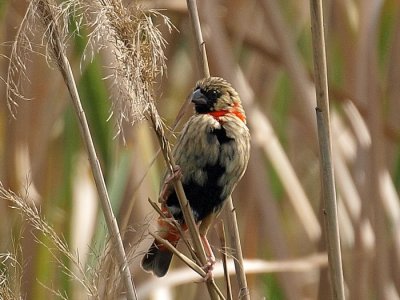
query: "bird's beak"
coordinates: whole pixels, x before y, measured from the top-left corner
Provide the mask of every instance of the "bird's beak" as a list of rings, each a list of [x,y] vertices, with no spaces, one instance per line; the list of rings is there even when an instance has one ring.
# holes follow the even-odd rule
[[[197,89],[193,92],[191,100],[196,106],[198,105],[202,106],[203,105],[207,105],[207,99],[205,95],[199,90],[201,89]]]

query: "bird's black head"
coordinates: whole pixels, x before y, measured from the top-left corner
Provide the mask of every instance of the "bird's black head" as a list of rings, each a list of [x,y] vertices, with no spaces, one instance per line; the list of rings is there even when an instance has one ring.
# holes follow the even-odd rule
[[[236,103],[240,103],[239,97],[236,91],[232,88],[231,84],[222,78],[218,77],[209,77],[201,80],[197,82],[196,86],[192,95],[192,101],[195,105],[195,109],[197,113],[203,114],[221,111],[225,111],[230,109]]]
[[[204,87],[196,86],[196,88],[193,93],[191,101],[194,103],[196,112],[202,114],[210,112],[215,110],[214,106],[221,94],[217,89],[207,89]]]
[[[242,114],[244,119],[244,112],[241,107],[241,102],[238,94],[231,85],[231,84],[222,78],[218,77],[208,77],[197,82],[196,86],[192,95],[191,101],[195,104],[195,109],[198,114],[209,114],[215,117],[219,117],[227,113],[232,113],[236,114],[236,111],[240,110],[239,114]]]

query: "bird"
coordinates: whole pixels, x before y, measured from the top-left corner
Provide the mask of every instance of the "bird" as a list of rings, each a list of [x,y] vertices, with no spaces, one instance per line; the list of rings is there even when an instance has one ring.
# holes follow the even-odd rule
[[[172,152],[178,168],[164,179],[159,198],[162,212],[167,216],[176,220],[185,231],[185,224],[178,198],[173,186],[173,179],[180,178],[194,217],[206,253],[211,265],[215,263],[215,258],[206,236],[210,226],[221,211],[225,202],[231,195],[235,187],[244,174],[247,167],[250,154],[250,134],[246,122],[246,116],[239,95],[229,82],[220,77],[210,77],[199,80],[196,84],[191,96],[191,101],[194,105],[194,113],[184,126],[178,137]],[[158,277],[163,277],[168,271],[173,255],[163,244],[154,240],[141,262],[142,267],[146,272],[151,272]],[[158,221],[159,235],[176,247],[180,239],[180,235],[176,227],[164,218],[160,217]]]

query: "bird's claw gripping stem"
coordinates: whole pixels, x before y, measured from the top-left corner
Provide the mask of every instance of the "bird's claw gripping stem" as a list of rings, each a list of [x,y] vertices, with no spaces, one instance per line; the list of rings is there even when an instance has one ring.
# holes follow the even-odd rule
[[[203,244],[204,249],[207,257],[207,262],[205,266],[203,266],[203,270],[206,272],[206,276],[204,278],[205,282],[206,281],[213,278],[213,276],[212,272],[214,268],[215,262],[216,264],[216,259],[214,255],[210,245],[205,235],[200,235],[201,240]]]
[[[182,178],[182,171],[180,166],[179,165],[175,165],[173,168],[172,174],[171,174],[166,178],[165,183],[168,184],[169,184],[174,181],[179,180]]]
[[[180,166],[179,165],[175,165],[171,174],[168,175],[165,180],[164,183],[162,190],[160,194],[160,198],[162,202],[165,202],[168,197],[170,193],[170,184],[173,183],[173,182],[181,179],[183,175],[182,176],[182,171]]]
[[[203,279],[205,281],[209,281],[207,280],[213,279],[213,275],[212,271],[214,270],[214,266],[216,262],[214,255],[213,257],[209,257],[208,256],[206,265],[201,268],[206,272],[205,278],[204,276]]]

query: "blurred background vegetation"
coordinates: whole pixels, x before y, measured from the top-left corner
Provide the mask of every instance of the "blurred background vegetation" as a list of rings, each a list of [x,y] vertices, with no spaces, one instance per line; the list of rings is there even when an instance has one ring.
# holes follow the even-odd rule
[[[198,4],[212,75],[227,78],[240,93],[245,107],[252,136],[252,155],[246,175],[238,186],[233,197],[237,210],[244,256],[260,267],[259,272],[248,270],[248,283],[253,299],[330,299],[320,194],[319,163],[315,115],[315,96],[312,72],[312,52],[308,1],[234,0],[201,0]],[[330,92],[333,148],[346,293],[348,299],[400,299],[400,170],[399,149],[400,125],[400,4],[397,0],[343,1],[325,1],[325,23]],[[20,101],[15,120],[8,111],[4,84],[0,84],[0,180],[5,188],[27,197],[57,234],[64,239],[84,267],[97,265],[107,239],[106,230],[79,130],[62,77],[54,67],[49,67],[40,53],[29,56],[26,72],[30,82],[22,82],[24,95],[32,101]],[[141,270],[138,263],[146,247],[146,229],[156,216],[146,199],[156,200],[164,165],[161,157],[148,169],[159,146],[148,122],[141,122],[124,128],[126,143],[118,136],[114,118],[110,118],[110,82],[104,79],[108,74],[109,53],[101,52],[91,61],[81,61],[86,38],[82,36],[71,39],[68,55],[72,65],[116,215],[124,233],[124,242],[130,253],[132,275],[141,299],[205,299],[204,285],[185,282],[188,272],[174,280],[172,271],[166,278],[156,280]],[[35,299],[59,299],[56,290],[69,299],[86,299],[84,288],[60,268],[60,261],[73,271],[74,265],[60,253],[59,262],[51,255],[52,242],[35,230],[30,222],[6,201],[0,200],[0,278],[9,277],[8,286],[14,290],[14,298]],[[172,125],[180,107],[199,78],[186,4],[183,0],[150,0],[141,2],[144,7],[160,9],[178,29],[169,33],[165,26],[158,24],[166,40],[167,74],[157,85],[155,97],[160,114],[167,124]],[[10,48],[27,7],[26,0],[2,0],[0,6],[1,78],[6,78]],[[210,238],[216,251],[220,246],[216,230],[210,230]],[[277,263],[265,266],[259,260]],[[184,266],[175,260],[175,269]]]

